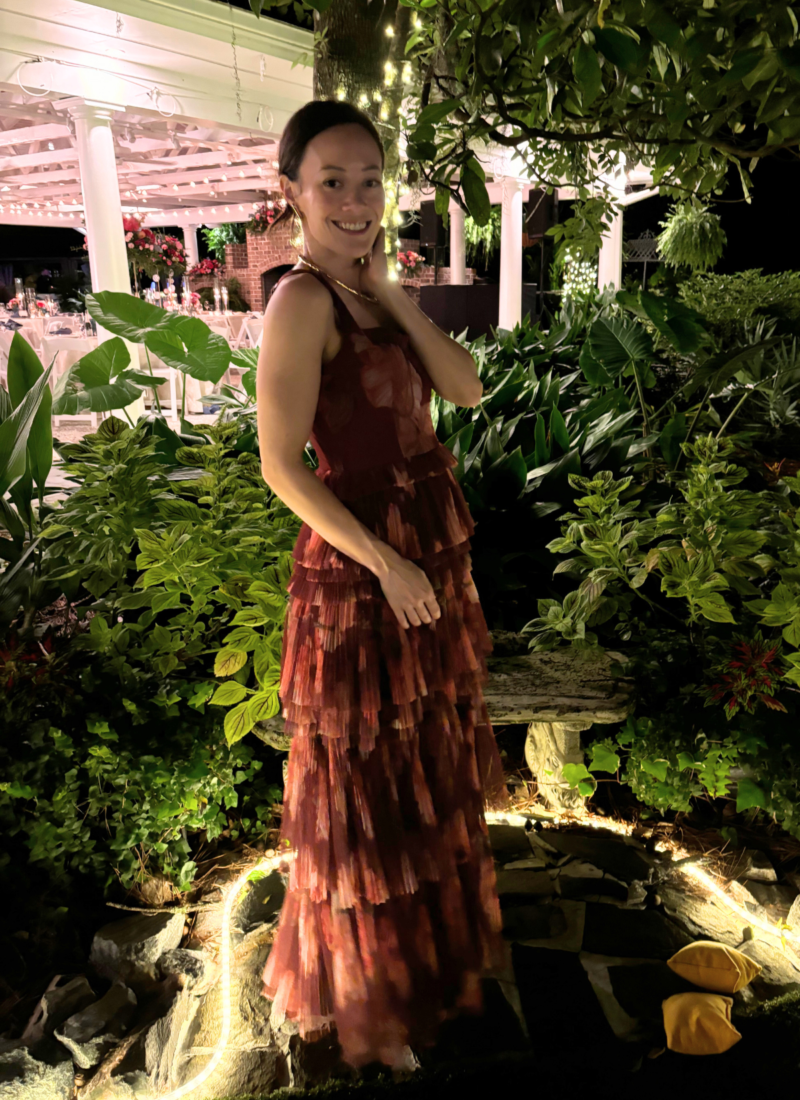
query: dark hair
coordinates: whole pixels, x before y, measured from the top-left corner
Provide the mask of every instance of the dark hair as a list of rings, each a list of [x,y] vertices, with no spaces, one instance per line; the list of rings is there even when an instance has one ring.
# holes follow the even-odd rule
[[[286,124],[280,139],[278,158],[278,175],[285,175],[293,182],[297,182],[301,163],[308,143],[321,132],[338,125],[351,124],[361,125],[373,138],[380,150],[382,168],[385,163],[385,152],[379,133],[369,116],[355,106],[345,101],[327,99],[311,101],[295,112]],[[289,203],[268,228],[267,233],[295,215]]]

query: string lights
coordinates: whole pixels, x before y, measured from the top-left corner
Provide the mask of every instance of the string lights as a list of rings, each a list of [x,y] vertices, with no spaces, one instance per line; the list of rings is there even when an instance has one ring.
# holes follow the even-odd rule
[[[572,257],[571,253],[565,252],[565,259],[566,263],[563,279],[563,293],[568,297],[583,295],[592,293],[597,287],[597,264],[590,261],[583,261]]]

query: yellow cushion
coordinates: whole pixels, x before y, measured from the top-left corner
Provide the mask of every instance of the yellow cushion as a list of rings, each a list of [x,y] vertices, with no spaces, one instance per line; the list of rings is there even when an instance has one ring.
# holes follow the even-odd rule
[[[679,1053],[699,1055],[721,1053],[727,1051],[743,1037],[731,1023],[732,998],[710,993],[682,993],[671,996],[662,1002],[663,1016],[668,1048]]]
[[[698,941],[684,947],[668,960],[668,966],[683,978],[700,987],[720,993],[733,993],[744,987],[761,972],[762,967],[747,956],[733,948],[713,941]]]

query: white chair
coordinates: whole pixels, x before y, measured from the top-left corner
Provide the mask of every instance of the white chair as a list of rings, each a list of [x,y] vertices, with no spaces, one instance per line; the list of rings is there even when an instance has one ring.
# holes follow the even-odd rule
[[[45,369],[55,357],[54,370],[50,377],[51,390],[55,387],[58,378],[69,370],[74,363],[97,347],[97,337],[59,336],[57,337],[44,337],[42,341],[42,358]],[[52,416],[57,427],[62,419],[75,420],[89,418],[92,428],[96,430],[98,423],[97,413],[92,411],[75,414],[64,414]]]
[[[247,318],[243,323],[243,327],[246,331],[249,342],[249,346],[255,348],[261,346],[261,341],[263,334],[263,318],[259,316],[252,318]]]

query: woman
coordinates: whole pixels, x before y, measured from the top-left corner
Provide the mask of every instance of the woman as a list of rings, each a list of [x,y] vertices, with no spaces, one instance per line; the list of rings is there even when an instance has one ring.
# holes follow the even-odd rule
[[[296,543],[283,640],[280,692],[286,731],[291,737],[280,841],[296,851],[278,930],[264,973],[264,994],[273,1000],[273,1019],[293,1018],[307,1039],[335,1028],[345,1061],[356,1067],[380,1061],[398,1071],[419,1065],[410,1049],[434,1045],[440,1022],[464,1012],[483,1013],[481,976],[508,966],[484,807],[509,805],[501,762],[481,693],[491,642],[471,574],[469,539],[475,528],[452,469],[457,460],[436,438],[428,411],[431,389],[458,405],[475,407],[483,388],[470,353],[431,322],[388,275],[385,247],[382,143],[369,117],[343,101],[313,101],[288,120],[279,148],[279,182],[287,203],[285,217],[299,216],[305,238],[301,258],[275,285],[266,312],[257,376],[258,427],[263,476],[277,495],[304,521]],[[309,438],[320,462],[314,473],[302,459]]]

